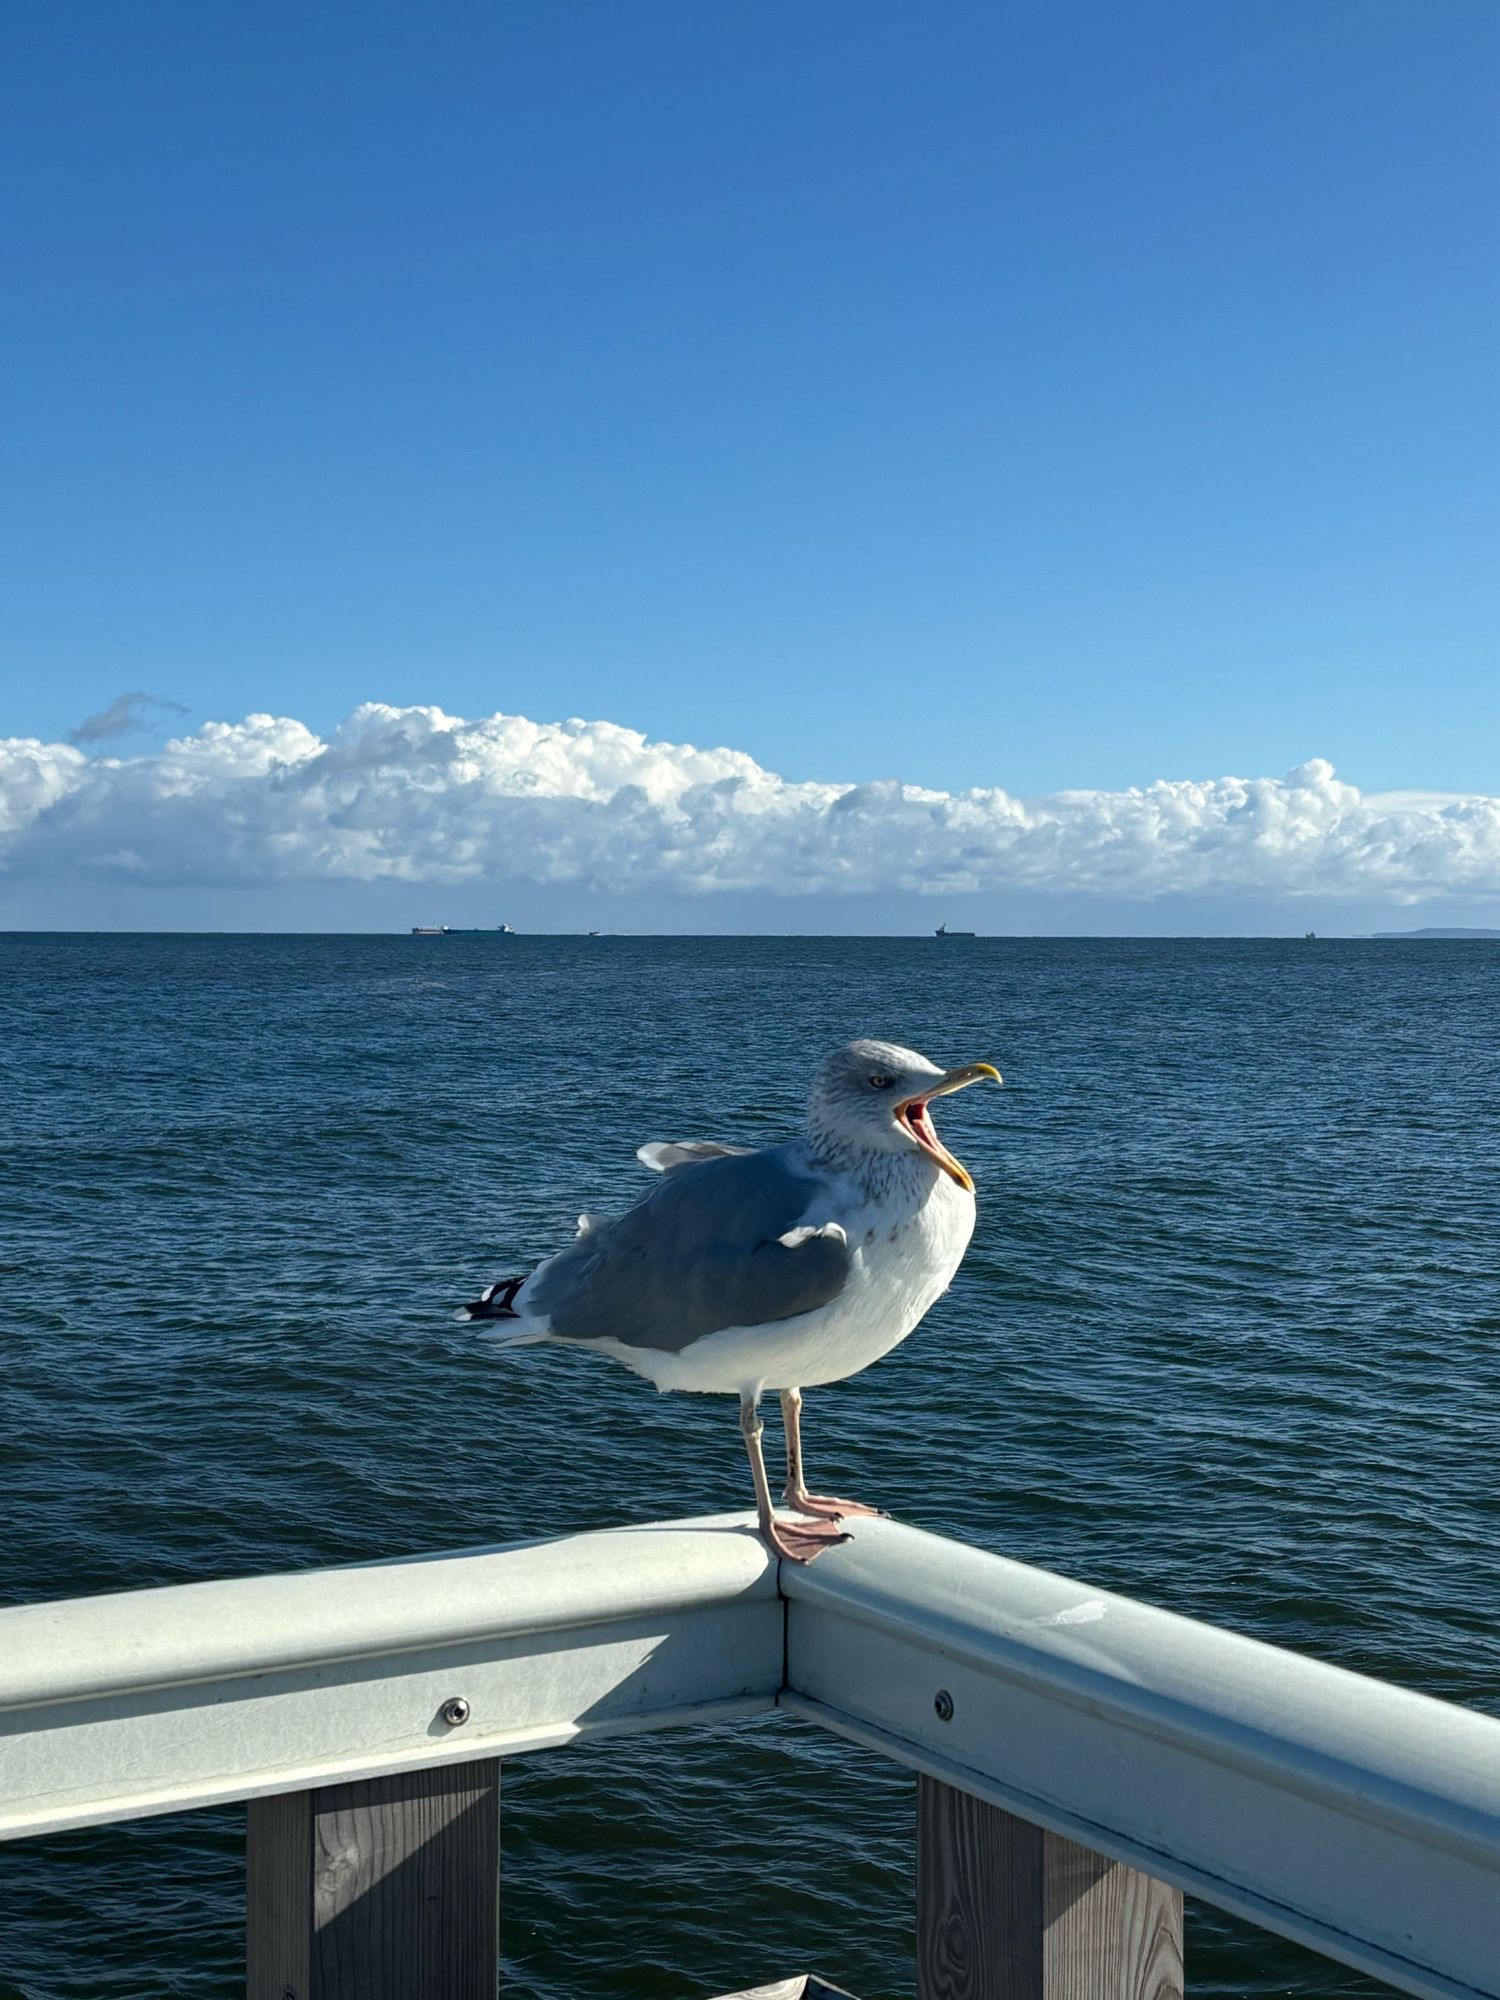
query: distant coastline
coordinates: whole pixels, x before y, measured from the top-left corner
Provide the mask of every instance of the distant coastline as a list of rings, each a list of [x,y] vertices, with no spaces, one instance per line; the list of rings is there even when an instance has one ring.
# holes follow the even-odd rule
[[[1500,941],[1500,929],[1430,927],[1406,931],[1383,931],[1370,934],[1373,939],[1391,941],[1418,940],[1475,940]]]

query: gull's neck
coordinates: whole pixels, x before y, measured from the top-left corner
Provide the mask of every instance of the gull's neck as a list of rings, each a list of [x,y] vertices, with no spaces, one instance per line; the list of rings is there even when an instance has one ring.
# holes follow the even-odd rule
[[[810,1115],[804,1135],[810,1164],[820,1172],[839,1175],[856,1183],[872,1200],[887,1200],[900,1195],[919,1202],[942,1176],[926,1154],[913,1150],[896,1151],[859,1145],[814,1117]]]

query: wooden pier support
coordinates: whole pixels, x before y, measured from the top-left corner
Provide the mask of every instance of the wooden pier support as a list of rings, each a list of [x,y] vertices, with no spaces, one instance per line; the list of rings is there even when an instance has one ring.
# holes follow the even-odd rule
[[[1164,1883],[926,1776],[919,1776],[917,1862],[918,2000],[1180,2000],[1183,1992],[1182,1895]]]
[[[247,1807],[247,2000],[454,2000],[496,2000],[499,1950],[499,1760],[488,1759],[254,1800]]]

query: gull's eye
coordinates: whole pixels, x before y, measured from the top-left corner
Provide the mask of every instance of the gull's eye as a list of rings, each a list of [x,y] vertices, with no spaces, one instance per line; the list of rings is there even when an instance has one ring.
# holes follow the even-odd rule
[[[888,1090],[894,1086],[894,1078],[888,1075],[876,1074],[867,1078],[872,1089],[883,1091]]]

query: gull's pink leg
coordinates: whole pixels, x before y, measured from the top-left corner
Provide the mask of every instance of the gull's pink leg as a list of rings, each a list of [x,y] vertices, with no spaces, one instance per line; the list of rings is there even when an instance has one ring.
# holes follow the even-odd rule
[[[852,1517],[886,1518],[881,1510],[858,1502],[808,1493],[803,1476],[800,1431],[801,1389],[791,1388],[781,1391],[781,1402],[784,1422],[787,1464],[787,1479],[783,1497],[790,1506],[800,1513],[829,1518]]]
[[[763,1428],[754,1400],[742,1398],[740,1421],[755,1484],[759,1531],[774,1553],[797,1563],[808,1563],[826,1548],[849,1539],[831,1519],[791,1522],[778,1520],[773,1508],[761,1443]]]

